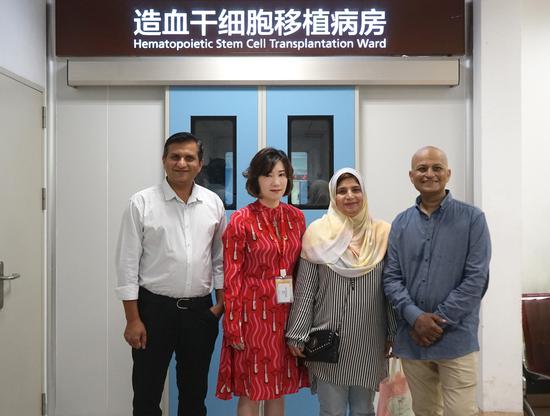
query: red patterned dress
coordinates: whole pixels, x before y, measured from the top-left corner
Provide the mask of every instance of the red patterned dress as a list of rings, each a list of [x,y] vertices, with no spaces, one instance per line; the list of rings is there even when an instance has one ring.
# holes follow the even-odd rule
[[[216,394],[220,399],[231,399],[232,395],[245,396],[252,400],[273,400],[287,394],[296,393],[300,388],[310,386],[305,366],[298,367],[297,359],[291,355],[285,340],[285,329],[291,303],[276,303],[275,277],[280,275],[280,253],[282,240],[277,241],[277,237],[285,239],[282,263],[288,276],[292,276],[301,251],[301,239],[305,230],[305,221],[302,212],[295,207],[282,203],[276,208],[268,208],[257,201],[233,213],[224,235],[224,266],[225,312],[223,320],[223,340]],[[233,350],[230,344],[244,342],[244,351]],[[269,227],[266,221],[275,226]],[[273,231],[278,235],[273,238]]]

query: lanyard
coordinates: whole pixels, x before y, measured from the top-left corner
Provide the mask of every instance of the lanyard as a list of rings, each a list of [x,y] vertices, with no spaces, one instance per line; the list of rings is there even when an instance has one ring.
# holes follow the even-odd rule
[[[263,210],[260,212],[263,220],[268,230],[270,237],[272,241],[276,242],[277,246],[277,250],[279,255],[279,266],[281,277],[286,277],[286,270],[284,264],[284,253],[286,249],[287,238],[286,229],[283,218],[282,206],[279,206],[279,210],[280,218],[278,222],[279,226],[280,239],[278,238],[275,230],[273,225],[267,219]]]

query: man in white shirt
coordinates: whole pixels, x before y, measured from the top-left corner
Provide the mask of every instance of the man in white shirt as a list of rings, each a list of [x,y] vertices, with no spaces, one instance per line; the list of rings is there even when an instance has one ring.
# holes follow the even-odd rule
[[[133,416],[161,415],[160,402],[170,359],[175,351],[179,399],[178,416],[206,416],[205,398],[210,361],[218,331],[218,320],[223,312],[223,252],[222,235],[226,223],[223,203],[216,194],[194,183],[195,178],[202,169],[203,143],[190,133],[175,133],[165,142],[163,160],[166,177],[162,184],[141,191],[132,196],[128,207],[123,215],[117,251],[118,284],[116,290],[118,296],[123,302],[127,323],[123,338],[132,346],[133,367],[132,382],[134,391]],[[211,289],[216,291],[216,304],[212,306]]]

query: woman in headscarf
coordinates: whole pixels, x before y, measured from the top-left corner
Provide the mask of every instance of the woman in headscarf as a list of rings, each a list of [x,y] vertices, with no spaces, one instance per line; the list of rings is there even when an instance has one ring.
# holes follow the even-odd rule
[[[350,168],[344,168],[335,173],[329,183],[330,201],[328,212],[320,219],[313,222],[304,235],[295,296],[286,332],[287,342],[293,354],[298,357],[303,357],[304,343],[308,341],[310,332],[322,329],[330,329],[338,332],[340,336],[339,358],[337,363],[306,361],[310,374],[313,392],[318,394],[321,416],[346,416],[348,407],[351,415],[374,415],[373,399],[380,382],[387,374],[387,357],[395,328],[395,319],[383,293],[382,278],[383,264],[387,246],[390,225],[386,222],[373,220],[369,213],[365,189],[359,172]]]

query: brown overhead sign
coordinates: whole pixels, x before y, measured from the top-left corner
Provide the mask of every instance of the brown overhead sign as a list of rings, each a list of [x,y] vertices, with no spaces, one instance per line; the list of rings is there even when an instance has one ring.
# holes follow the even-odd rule
[[[323,1],[303,0],[180,1],[176,0],[97,0],[91,1],[57,0],[55,4],[56,14],[56,54],[60,56],[79,57],[102,56],[239,56],[249,55],[278,56],[444,56],[465,54],[465,0],[327,0]]]

